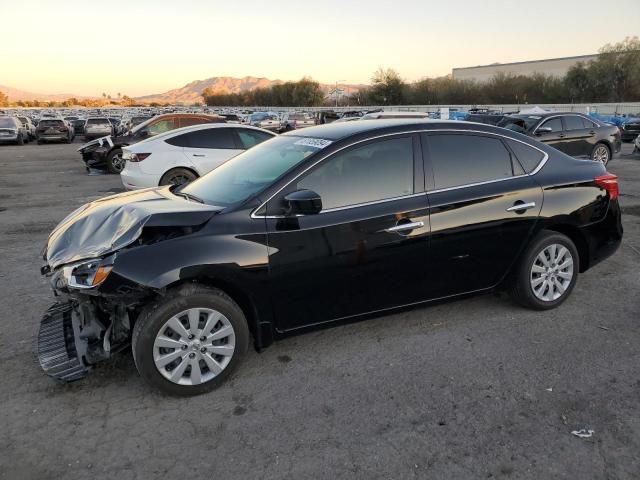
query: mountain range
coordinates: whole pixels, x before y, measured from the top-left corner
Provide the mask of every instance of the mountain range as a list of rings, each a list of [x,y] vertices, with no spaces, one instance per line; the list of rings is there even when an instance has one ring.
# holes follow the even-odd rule
[[[71,98],[83,99],[92,98],[96,98],[98,97],[85,96],[68,93],[51,94],[35,93],[3,85],[0,85],[0,91],[7,95],[10,101],[16,101],[21,100],[28,101],[32,101],[36,100],[41,101],[62,101]]]
[[[193,81],[181,87],[161,93],[135,97],[135,100],[146,103],[191,104],[202,101],[202,92],[207,88],[220,93],[240,93],[258,88],[264,88],[283,83],[281,80],[272,80],[262,77],[247,76],[242,78],[223,76]],[[0,85],[0,90],[8,96],[10,101],[25,100],[55,100],[59,101],[74,97],[79,99],[94,98],[99,97],[82,96],[74,94],[45,94],[29,92],[6,86]],[[362,85],[350,85],[340,84],[339,87],[352,93],[364,87]],[[335,85],[327,84],[319,84],[325,95],[335,89]]]

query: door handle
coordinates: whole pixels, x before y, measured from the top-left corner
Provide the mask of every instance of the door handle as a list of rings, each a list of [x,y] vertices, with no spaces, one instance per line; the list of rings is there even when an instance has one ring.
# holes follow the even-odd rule
[[[398,224],[393,227],[388,228],[383,231],[390,233],[401,233],[407,231],[413,230],[419,228],[424,227],[424,222],[420,221],[416,221],[418,222],[414,222]]]
[[[506,209],[506,211],[511,212],[515,212],[524,211],[535,207],[536,206],[535,202],[530,202],[526,203],[522,202],[523,203],[517,203],[510,207]]]
[[[203,154],[191,154],[195,157],[205,157],[205,155]]]

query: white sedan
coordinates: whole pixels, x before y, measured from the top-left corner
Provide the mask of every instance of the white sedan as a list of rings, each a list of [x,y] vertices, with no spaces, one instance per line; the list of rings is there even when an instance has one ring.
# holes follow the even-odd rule
[[[231,124],[217,123],[213,124],[201,124],[172,130],[123,148],[124,169],[120,173],[122,182],[126,189],[131,190],[173,184],[181,184],[189,182],[200,176],[204,175],[229,159],[257,144],[276,136],[273,132],[255,127]]]

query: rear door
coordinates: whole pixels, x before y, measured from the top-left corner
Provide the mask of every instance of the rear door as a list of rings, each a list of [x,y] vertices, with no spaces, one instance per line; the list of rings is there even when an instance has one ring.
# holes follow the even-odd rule
[[[567,144],[565,141],[565,133],[561,116],[556,117],[552,117],[544,121],[538,126],[534,132],[535,137],[539,140],[567,154]],[[544,132],[540,130],[542,128],[550,128],[552,132]]]
[[[197,171],[199,175],[204,175],[229,159],[242,152],[237,146],[234,134],[231,128],[212,127],[198,130],[188,133],[188,139],[183,150],[184,154]]]
[[[564,144],[566,153],[572,156],[589,156],[593,147],[590,140],[595,136],[595,132],[593,128],[587,128],[584,118],[578,115],[563,115],[565,134]]]
[[[423,192],[423,170],[417,136],[406,134],[357,144],[328,157],[286,187],[267,204],[267,218],[271,294],[279,329],[283,331],[420,301],[426,299],[427,257],[429,223],[426,196]],[[322,197],[323,207],[319,214],[286,216],[283,210],[283,196],[299,189],[313,190]]]
[[[435,298],[485,289],[496,285],[503,277],[522,249],[537,220],[542,206],[543,192],[532,176],[527,175],[516,156],[500,135],[464,133],[438,133],[422,134],[423,148],[425,154],[431,227],[431,237],[429,255],[430,297]],[[532,147],[522,144],[527,150]]]

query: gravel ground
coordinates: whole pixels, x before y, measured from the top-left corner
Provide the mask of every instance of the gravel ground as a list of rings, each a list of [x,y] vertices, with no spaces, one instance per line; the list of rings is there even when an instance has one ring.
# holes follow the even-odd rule
[[[170,398],[149,389],[137,376],[130,353],[122,353],[82,381],[62,386],[45,377],[33,357],[32,344],[41,314],[53,300],[47,282],[39,276],[40,253],[50,229],[69,212],[84,202],[122,190],[118,176],[87,176],[74,145],[0,146],[0,289],[2,293],[0,343],[3,387],[0,391],[0,479],[145,479],[160,478],[291,479],[380,478],[478,479],[483,478],[552,479],[636,479],[640,477],[640,269],[640,156],[630,154],[630,144],[608,169],[620,176],[625,230],[624,244],[613,257],[581,276],[572,297],[557,310],[542,313],[522,310],[503,295],[488,295],[416,309],[287,339],[259,354],[253,351],[228,383],[215,392],[194,398]],[[570,433],[581,428],[594,429],[592,438],[580,439]]]

